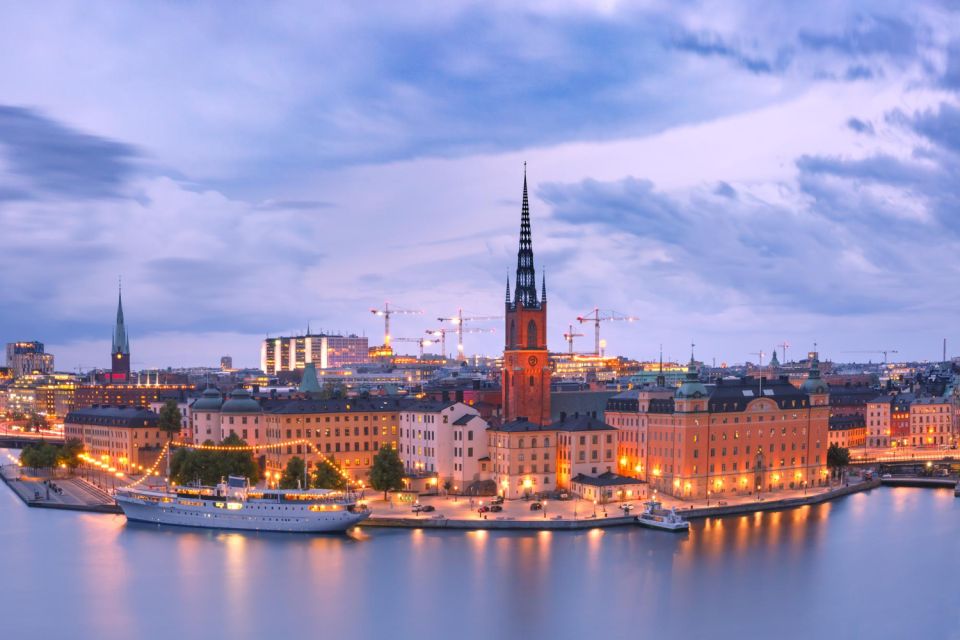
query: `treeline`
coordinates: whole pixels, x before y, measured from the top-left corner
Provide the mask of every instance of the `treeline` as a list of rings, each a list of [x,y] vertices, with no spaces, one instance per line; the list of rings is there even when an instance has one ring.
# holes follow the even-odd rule
[[[182,486],[197,483],[211,487],[230,475],[247,477],[252,485],[260,480],[260,470],[251,451],[225,451],[221,450],[178,448],[171,458],[171,479]],[[206,446],[247,446],[246,442],[233,433],[218,444],[208,440],[202,444]]]
[[[73,470],[80,464],[79,455],[83,450],[82,442],[75,439],[69,439],[62,445],[48,443],[28,444],[24,446],[20,456],[20,461],[23,466],[36,469],[44,469],[58,467],[64,465]]]

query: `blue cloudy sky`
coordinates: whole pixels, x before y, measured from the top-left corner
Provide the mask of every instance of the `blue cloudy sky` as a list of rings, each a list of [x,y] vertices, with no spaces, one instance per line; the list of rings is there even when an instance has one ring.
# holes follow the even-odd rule
[[[416,337],[459,306],[475,316],[501,313],[505,277],[515,261],[523,161],[528,161],[536,261],[546,269],[551,300],[550,346],[560,351],[567,322],[596,305],[641,317],[638,323],[605,325],[610,351],[652,359],[663,342],[666,354],[683,359],[693,338],[700,357],[739,363],[788,339],[798,354],[816,340],[827,357],[853,359],[844,350],[898,349],[903,357],[934,359],[945,336],[960,354],[958,263],[960,240],[960,4],[913,2],[485,2],[235,3],[13,3],[0,7],[0,340],[41,339],[55,352],[61,369],[107,365],[117,277],[121,275],[136,367],[213,364],[226,352],[239,364],[256,364],[261,336],[312,327],[379,335],[383,327],[367,310],[384,301],[425,310],[423,317],[398,317],[393,335]],[[469,336],[468,351],[494,352],[503,339],[500,334]]]

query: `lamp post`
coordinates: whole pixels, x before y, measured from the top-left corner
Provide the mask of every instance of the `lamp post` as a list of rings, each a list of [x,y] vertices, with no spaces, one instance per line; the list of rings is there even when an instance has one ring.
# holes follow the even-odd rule
[[[707,490],[706,495],[707,500],[706,502],[706,506],[709,507],[710,505],[710,498],[711,492],[708,488]]]
[[[545,520],[547,517],[547,502],[545,499],[542,504],[542,505],[543,516]]]

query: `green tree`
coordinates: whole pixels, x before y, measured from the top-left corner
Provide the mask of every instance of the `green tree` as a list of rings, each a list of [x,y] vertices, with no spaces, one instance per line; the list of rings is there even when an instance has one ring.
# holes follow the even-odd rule
[[[190,484],[196,482],[210,486],[217,484],[222,479],[230,475],[247,477],[251,484],[258,483],[260,476],[260,470],[250,450],[233,451],[206,449],[192,449],[184,447],[176,449],[171,459],[171,479],[180,484]],[[231,434],[220,443],[224,446],[246,446],[245,441],[235,434]],[[208,440],[202,444],[206,446],[213,446],[217,443]]]
[[[396,450],[389,446],[384,446],[378,452],[374,458],[370,474],[370,482],[372,487],[379,491],[383,491],[385,500],[388,491],[403,489],[404,466]]]
[[[850,454],[849,449],[841,447],[835,443],[828,448],[827,455],[827,466],[831,469],[834,476],[840,475],[846,466],[850,465]]]
[[[83,452],[83,445],[81,440],[71,438],[66,440],[64,445],[60,446],[57,459],[57,465],[65,464],[71,470],[76,469],[80,463],[79,455]]]
[[[182,425],[182,417],[177,402],[171,398],[162,406],[160,411],[157,425],[159,429],[166,432],[168,441],[173,439],[174,436],[180,432]]]
[[[279,482],[279,488],[284,489],[291,489],[306,488],[304,485],[306,478],[306,469],[304,460],[298,456],[293,456],[288,462]]]
[[[336,463],[326,459],[319,461],[315,467],[312,479],[312,486],[315,488],[337,490],[342,490],[347,488],[348,484],[346,478],[342,475],[342,471]]]

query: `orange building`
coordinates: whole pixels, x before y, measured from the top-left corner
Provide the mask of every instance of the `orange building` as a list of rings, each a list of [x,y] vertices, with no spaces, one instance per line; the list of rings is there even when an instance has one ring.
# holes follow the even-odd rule
[[[557,485],[556,475],[557,465],[557,430],[555,426],[535,423],[522,418],[487,428],[488,448],[492,480],[496,485],[497,494],[511,499],[555,489]]]
[[[337,463],[352,480],[368,482],[372,459],[382,446],[397,448],[399,414],[405,402],[394,398],[372,398],[367,399],[299,400],[286,401],[265,412],[263,420],[266,433],[265,447],[267,471],[281,472],[292,457],[299,456],[311,467],[321,458],[316,451]]]
[[[70,411],[65,418],[64,430],[66,438],[80,440],[83,444],[85,453],[93,458],[100,460],[125,473],[136,472],[154,462],[168,439],[168,435],[157,427],[158,415],[146,409],[123,406],[97,406]]]
[[[765,379],[750,377],[733,380],[719,380],[710,388],[699,381],[695,366],[692,360],[685,381],[671,399],[651,397],[645,405],[637,404],[637,416],[622,410],[611,413],[609,420],[635,421],[645,427],[626,426],[641,439],[636,446],[622,436],[620,468],[623,473],[647,479],[654,488],[673,496],[699,498],[820,485],[826,481],[826,451],[828,444],[829,392],[819,373],[818,362],[814,358],[808,378],[798,390],[787,378]]]

